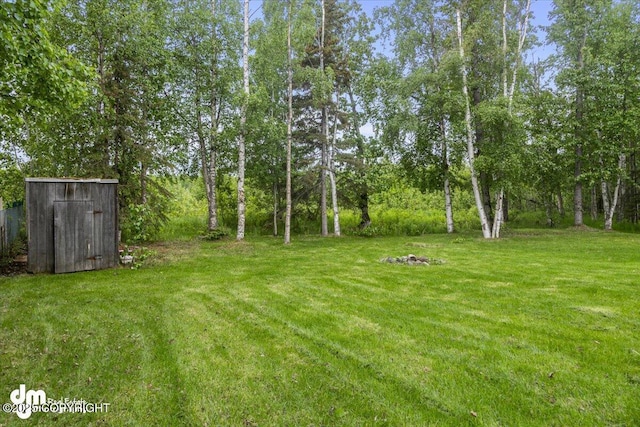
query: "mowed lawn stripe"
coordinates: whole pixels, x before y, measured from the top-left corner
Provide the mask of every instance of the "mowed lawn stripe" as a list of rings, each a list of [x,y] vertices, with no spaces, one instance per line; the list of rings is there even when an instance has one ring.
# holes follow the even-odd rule
[[[638,299],[639,236],[614,233],[564,231],[523,235],[515,231],[498,242],[485,241],[474,235],[338,239],[300,238],[286,248],[279,239],[255,238],[245,242],[182,242],[176,252],[164,245],[163,254],[140,270],[115,270],[64,275],[26,276],[0,279],[0,397],[22,384],[45,390],[52,399],[65,397],[112,403],[107,414],[32,414],[33,419],[44,425],[152,425],[632,425],[640,416],[640,306]],[[380,263],[381,258],[411,253],[442,259],[443,265],[411,266]],[[0,424],[19,425],[16,415],[0,414]]]

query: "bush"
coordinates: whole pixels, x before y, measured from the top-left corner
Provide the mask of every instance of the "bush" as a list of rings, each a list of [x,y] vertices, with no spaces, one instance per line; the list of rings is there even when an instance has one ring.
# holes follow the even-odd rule
[[[216,229],[208,231],[208,232],[200,237],[204,240],[210,241],[214,241],[222,239],[230,235],[230,231],[228,229],[224,228],[216,228]]]
[[[158,232],[159,226],[153,218],[154,215],[148,205],[136,204],[130,204],[128,207],[127,221],[123,225],[123,239],[124,241],[136,244],[149,241],[154,234]]]

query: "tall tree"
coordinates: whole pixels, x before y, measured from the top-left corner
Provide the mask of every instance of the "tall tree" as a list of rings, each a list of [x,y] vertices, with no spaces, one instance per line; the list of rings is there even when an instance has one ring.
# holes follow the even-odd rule
[[[284,243],[290,245],[291,222],[292,200],[292,186],[291,182],[292,168],[292,135],[293,107],[292,103],[293,99],[293,74],[292,51],[292,6],[293,0],[288,0],[287,9],[287,115],[286,122],[287,128],[286,161],[286,207],[285,220]]]
[[[323,0],[317,13],[317,28],[313,42],[306,45],[304,55],[301,59],[302,68],[298,74],[300,77],[295,88],[294,106],[297,114],[295,133],[306,151],[307,161],[316,167],[308,170],[309,174],[319,171],[318,186],[320,190],[320,199],[321,235],[328,235],[327,206],[327,179],[329,170],[334,167],[328,164],[330,137],[330,116],[336,117],[337,107],[333,101],[336,85],[342,85],[346,71],[342,53],[343,46],[338,36],[347,18],[343,7],[334,0]]]
[[[392,150],[400,154],[400,161],[411,181],[417,183],[421,190],[442,189],[444,194],[447,231],[454,232],[451,183],[451,160],[456,157],[452,151],[452,143],[455,137],[453,130],[454,124],[460,117],[458,111],[461,100],[455,93],[456,84],[451,79],[453,68],[448,23],[440,16],[436,2],[424,1],[405,1],[379,10],[378,15],[382,20],[385,34],[393,32],[394,53],[399,67],[396,73],[397,84],[393,91],[399,91],[404,101],[398,102],[389,94],[385,94],[384,98],[397,104],[391,111],[392,116],[382,117],[381,124],[385,130],[383,137]]]
[[[218,211],[218,180],[222,166],[230,165],[231,143],[236,137],[234,121],[237,114],[236,89],[234,82],[242,75],[238,64],[240,43],[235,41],[241,37],[241,15],[236,2],[225,0],[181,0],[174,5],[172,35],[170,42],[173,55],[172,70],[172,81],[169,89],[171,97],[176,99],[176,115],[180,120],[182,133],[187,140],[195,143],[195,162],[199,163],[208,203],[208,230],[214,230],[220,226]]]
[[[502,42],[503,68],[502,72],[503,90],[503,97],[506,98],[507,106],[507,117],[510,122],[513,122],[513,108],[518,72],[521,62],[521,57],[528,29],[528,23],[531,1],[527,0],[524,12],[523,12],[518,32],[517,46],[514,54],[515,58],[512,66],[511,81],[509,81],[509,69],[507,20],[508,0],[503,0],[502,27]],[[504,210],[503,208],[505,193],[504,186],[500,186],[496,199],[495,217],[493,222],[492,233],[492,238],[499,238],[503,217]],[[504,134],[503,138],[509,137]]]
[[[249,0],[244,0],[244,6],[243,21],[244,25],[243,36],[242,61],[243,65],[243,89],[244,93],[241,112],[240,123],[240,133],[238,141],[238,176],[237,181],[238,203],[238,213],[237,240],[243,240],[245,232],[245,212],[246,208],[245,191],[245,144],[247,132],[247,114],[250,90],[249,81]]]
[[[639,128],[637,124],[640,88],[637,78],[640,67],[640,56],[633,46],[640,41],[638,28],[639,7],[632,3],[617,3],[610,6],[601,18],[601,24],[594,28],[593,40],[589,47],[591,66],[587,68],[587,80],[584,86],[585,97],[584,115],[589,127],[584,130],[588,140],[588,152],[590,164],[585,167],[585,179],[596,188],[600,189],[604,219],[604,228],[608,230],[612,229],[613,221],[626,177],[626,167],[627,159],[632,153],[633,143],[637,140]]]
[[[548,31],[549,39],[557,45],[560,50],[558,60],[563,67],[558,76],[558,83],[561,88],[572,90],[574,99],[571,146],[575,155],[574,166],[574,190],[573,194],[574,216],[574,226],[583,226],[583,186],[584,182],[583,165],[588,144],[585,132],[587,125],[585,118],[585,76],[588,72],[589,63],[592,56],[588,54],[587,49],[592,31],[598,26],[604,11],[611,6],[611,0],[555,0],[554,8],[550,15],[554,20]]]
[[[484,238],[491,238],[491,232],[490,227],[482,197],[475,166],[475,136],[472,127],[472,120],[467,75],[467,70],[462,27],[461,9],[457,8],[456,13],[457,33],[458,39],[459,53],[461,62],[462,90],[465,102],[465,122],[467,137],[467,153],[471,175],[471,179],[474,197],[479,216]]]
[[[156,184],[149,176],[166,172],[174,158],[176,140],[173,117],[163,91],[167,80],[166,67],[168,57],[166,48],[168,3],[163,0],[131,0],[116,2],[108,0],[67,1],[51,12],[51,34],[58,43],[94,70],[89,95],[78,111],[67,111],[55,117],[40,117],[40,123],[31,129],[28,156],[41,163],[32,165],[42,173],[54,176],[98,176],[119,179],[120,217],[126,225],[132,216],[141,215],[141,206],[148,203],[143,224],[158,226],[168,194],[162,186]],[[65,154],[55,154],[56,164],[46,165],[42,163],[49,152]]]
[[[519,0],[506,1],[499,2],[465,2],[456,8],[456,19],[463,84],[465,95],[465,120],[467,128],[467,153],[473,174],[477,172],[478,192],[473,185],[484,237],[499,237],[503,211],[504,188],[514,186],[520,180],[525,136],[521,115],[513,113],[517,84],[517,77],[521,71],[521,59],[525,46],[530,3]],[[491,188],[496,194],[496,211],[491,208]],[[478,208],[481,202],[483,209]]]

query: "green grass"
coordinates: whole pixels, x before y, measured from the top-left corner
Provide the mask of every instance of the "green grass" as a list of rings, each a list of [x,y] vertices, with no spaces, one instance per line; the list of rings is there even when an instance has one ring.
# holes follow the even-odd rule
[[[290,247],[283,246],[280,239],[251,237],[247,243],[184,241],[157,246],[158,259],[141,269],[0,278],[0,403],[9,402],[9,393],[22,383],[51,397],[111,403],[107,414],[33,414],[29,423],[0,412],[0,425],[76,425],[313,426],[529,425],[538,426],[636,425],[640,419],[640,236],[620,233],[533,230],[514,232],[499,241],[484,241],[475,234],[380,238],[296,238]],[[410,253],[444,259],[446,264],[426,267],[383,264],[378,259]]]

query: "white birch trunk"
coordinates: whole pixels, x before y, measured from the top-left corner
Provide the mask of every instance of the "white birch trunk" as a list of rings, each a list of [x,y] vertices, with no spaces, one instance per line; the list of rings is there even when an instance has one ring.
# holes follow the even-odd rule
[[[274,182],[273,187],[273,196],[274,200],[273,211],[273,236],[278,236],[278,211],[279,207],[278,202],[278,190],[277,183]]]
[[[459,46],[459,51],[461,62],[462,81],[463,85],[462,89],[465,102],[465,121],[467,136],[467,151],[471,176],[472,187],[484,238],[491,238],[491,232],[484,207],[477,176],[474,165],[475,157],[474,135],[472,127],[472,122],[467,81],[467,71],[464,52],[462,31],[461,14],[460,10],[456,8],[457,26],[457,31]]]
[[[249,0],[244,0],[244,24],[243,47],[242,59],[243,65],[243,75],[244,97],[241,111],[240,124],[240,133],[238,145],[238,177],[237,181],[238,201],[238,213],[237,236],[238,241],[244,240],[245,230],[245,212],[246,208],[244,183],[245,179],[245,155],[246,127],[248,103],[249,91],[249,67],[248,63],[249,47]]]
[[[201,162],[201,169],[207,198],[208,218],[208,230],[211,231],[219,227],[217,212],[216,185],[216,175],[217,171],[216,158],[216,152],[213,143],[210,139],[208,147],[204,131],[204,126],[200,109],[200,98],[196,102],[196,111],[197,109],[196,120],[197,132]],[[210,129],[210,138],[213,138],[212,129]],[[206,161],[209,157],[209,162]]]
[[[603,179],[602,184],[602,191],[603,205],[605,217],[604,228],[606,230],[612,230],[613,219],[618,202],[622,180],[621,173],[625,166],[626,160],[625,154],[620,154],[618,165],[620,171],[619,173],[611,202],[608,200],[610,199],[608,185]]]
[[[509,93],[508,84],[508,80],[507,73],[508,75],[507,52],[508,48],[506,19],[507,17],[507,0],[503,0],[502,25],[502,33],[503,41],[502,45],[503,65],[502,79],[503,83],[503,96],[508,99],[508,112],[511,113],[511,105],[513,94]],[[501,187],[496,197],[496,204],[495,213],[491,236],[494,239],[499,238],[502,220],[503,218],[502,206],[504,195],[504,188]]]
[[[452,233],[455,231],[453,215],[452,201],[450,185],[450,181],[448,175],[447,175],[444,180],[445,207],[446,218],[447,232]]]
[[[531,4],[531,0],[527,0],[526,8],[520,30],[519,39],[516,57],[516,64],[514,68],[511,82],[511,86],[509,92],[509,111],[511,112],[517,77],[517,72],[519,68],[521,59],[521,53],[525,43],[526,37],[528,30],[528,21],[530,10]]]
[[[327,115],[327,107],[322,107],[322,117],[321,130],[322,138],[320,183],[321,187],[321,236],[328,236],[328,226],[327,203],[327,185],[328,153],[328,147],[327,140],[328,136]]]
[[[530,9],[530,0],[527,1],[526,9],[524,15],[520,28],[517,48],[516,53],[516,61],[514,65],[510,88],[508,85],[508,73],[507,52],[508,48],[507,31],[507,0],[503,0],[502,28],[503,40],[502,48],[503,58],[503,95],[508,98],[508,114],[512,115],[512,109],[517,77],[517,72],[520,65],[520,55],[526,38],[528,22],[528,17]],[[504,187],[501,187],[496,198],[496,203],[495,216],[492,231],[492,238],[499,238],[501,227],[504,217],[503,207],[504,197]]]
[[[324,98],[322,101],[323,104],[321,116],[321,131],[322,137],[321,160],[321,218],[321,236],[328,236],[327,200],[327,191],[326,184],[327,180],[328,158],[328,122],[327,124],[328,118],[327,109]],[[325,36],[325,1],[321,0],[321,25],[320,48],[319,65],[324,77],[324,58]]]
[[[215,149],[212,145],[209,155],[208,178],[208,185],[208,206],[209,220],[208,227],[209,231],[216,230],[219,226],[217,209],[217,154]]]
[[[444,118],[440,123],[442,142],[441,147],[442,151],[444,174],[444,180],[443,187],[445,199],[445,208],[447,232],[451,233],[455,232],[453,215],[452,198],[450,184],[449,173],[448,150],[448,134],[446,122]]]
[[[291,33],[291,18],[292,14],[291,10],[292,4],[292,0],[288,0],[287,35],[287,79],[288,87],[287,91],[288,99],[287,130],[287,142],[286,165],[286,204],[285,219],[284,244],[290,244],[291,219],[292,201],[291,171],[292,151],[292,130],[293,110],[292,106],[293,88],[293,75],[292,56]]]
[[[216,145],[218,128],[217,111],[217,95],[214,83],[217,77],[217,59],[218,51],[215,38],[212,38],[213,42],[212,51],[212,60],[210,74],[211,79],[210,108],[209,140],[208,149],[205,149],[204,137],[201,137],[201,148],[202,164],[203,173],[207,195],[208,207],[208,230],[213,231],[219,227],[217,201],[217,149]],[[212,24],[215,29],[216,9],[216,2],[213,0],[211,4]],[[198,117],[200,130],[202,128],[202,121],[198,106]],[[208,156],[209,163],[205,162]]]
[[[331,193],[334,221],[334,236],[340,236],[341,234],[339,215],[339,211],[337,193],[337,189],[335,176],[334,161],[337,133],[337,127],[338,119],[336,116],[335,118],[332,139],[329,149],[328,163],[329,169],[329,176],[331,189]],[[338,98],[336,94],[336,104],[337,106]]]
[[[502,31],[503,41],[502,45],[503,63],[503,71],[502,75],[503,85],[503,95],[505,98],[508,97],[508,92],[507,73],[508,69],[507,62],[507,34],[506,27],[507,5],[507,0],[503,0],[502,25]]]
[[[504,194],[504,190],[501,188],[496,198],[496,208],[495,215],[491,237],[495,239],[500,238],[501,225],[503,221],[503,208]]]

